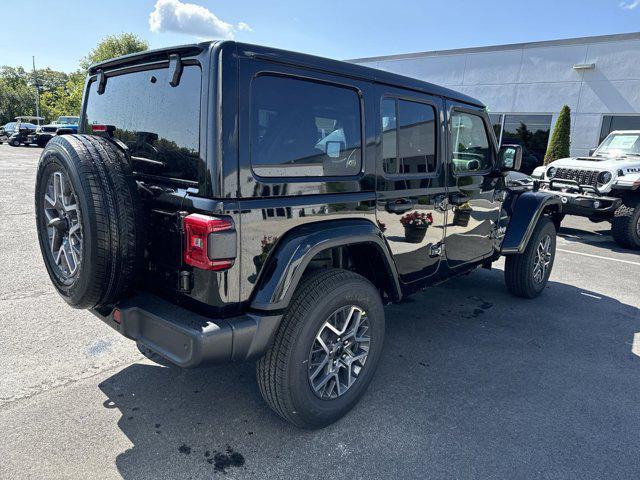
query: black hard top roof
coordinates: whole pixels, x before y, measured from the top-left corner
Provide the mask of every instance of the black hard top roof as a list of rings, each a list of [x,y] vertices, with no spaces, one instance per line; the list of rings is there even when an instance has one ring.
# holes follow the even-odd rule
[[[89,70],[90,75],[101,69],[110,69],[132,64],[144,63],[154,61],[166,60],[169,54],[176,53],[182,56],[195,56],[217,44],[222,48],[237,49],[238,55],[255,58],[262,58],[277,62],[309,68],[376,82],[414,90],[433,95],[443,97],[477,106],[484,107],[482,102],[474,98],[453,90],[409,77],[351,63],[295,52],[268,47],[226,40],[221,42],[215,41],[150,50],[119,57],[92,65]]]

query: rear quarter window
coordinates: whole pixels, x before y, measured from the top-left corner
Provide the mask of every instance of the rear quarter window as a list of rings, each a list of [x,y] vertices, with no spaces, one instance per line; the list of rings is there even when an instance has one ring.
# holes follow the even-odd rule
[[[85,130],[90,133],[92,124],[115,126],[115,137],[127,145],[134,160],[135,170],[141,173],[184,180],[198,181],[200,154],[199,150],[200,118],[201,70],[199,66],[185,66],[178,87],[170,86],[170,70],[166,68],[143,71],[108,77],[103,95],[97,93],[97,82],[92,82],[89,88],[85,118]]]
[[[251,162],[254,173],[263,177],[304,177],[351,176],[360,173],[362,149],[360,96],[354,89],[295,78],[266,75],[261,75],[252,80],[251,95]]]

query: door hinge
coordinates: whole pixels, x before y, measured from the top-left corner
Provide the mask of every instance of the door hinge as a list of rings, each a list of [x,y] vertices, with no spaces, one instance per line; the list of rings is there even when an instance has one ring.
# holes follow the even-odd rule
[[[429,256],[432,257],[439,257],[443,255],[444,253],[445,246],[443,242],[440,242],[430,246],[430,252]]]

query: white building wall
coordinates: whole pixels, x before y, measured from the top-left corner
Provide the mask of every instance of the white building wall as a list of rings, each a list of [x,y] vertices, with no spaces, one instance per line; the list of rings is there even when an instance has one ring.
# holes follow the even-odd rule
[[[567,103],[572,111],[572,138],[571,149],[573,155],[584,155],[598,144],[603,114],[640,114],[640,34],[624,34],[611,36],[506,46],[490,47],[354,60],[356,63],[413,77],[457,90],[481,100],[495,113],[538,113],[553,114],[554,123],[560,108]],[[594,63],[596,68],[588,70],[574,70],[573,65]]]

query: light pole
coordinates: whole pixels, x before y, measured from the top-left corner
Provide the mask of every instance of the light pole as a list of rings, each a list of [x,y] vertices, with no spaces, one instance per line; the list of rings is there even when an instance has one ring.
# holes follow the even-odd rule
[[[37,124],[40,125],[40,121],[39,116],[40,118],[39,101],[39,88],[38,79],[36,74],[35,61],[35,56],[32,56],[33,72],[34,81],[36,92],[36,116],[38,117]]]

